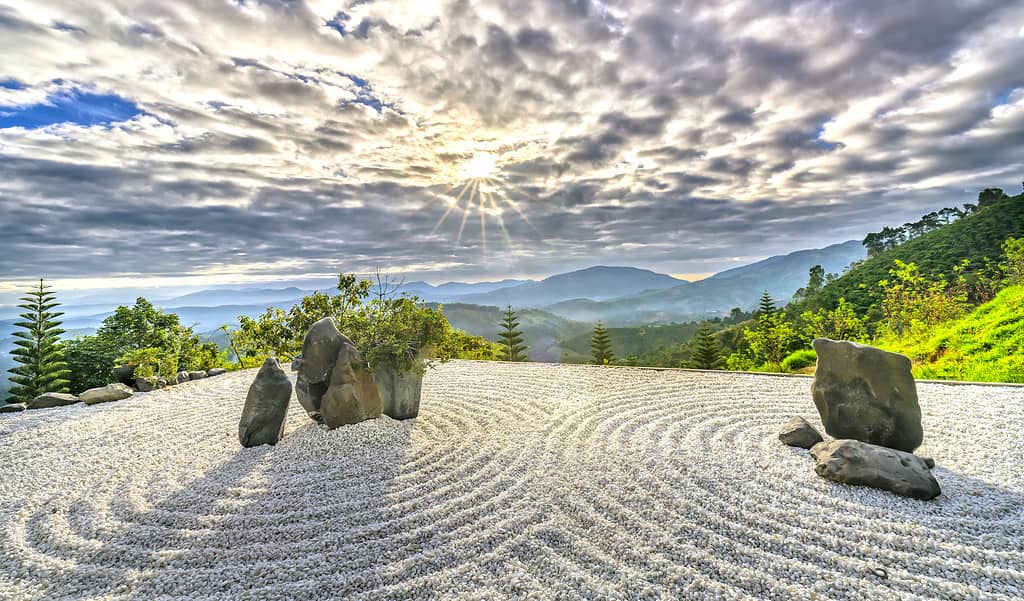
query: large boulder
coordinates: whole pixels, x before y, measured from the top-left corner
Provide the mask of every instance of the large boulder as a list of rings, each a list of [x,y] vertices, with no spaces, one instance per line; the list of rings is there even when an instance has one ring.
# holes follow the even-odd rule
[[[27,409],[36,409],[47,408],[70,405],[80,402],[79,397],[75,395],[66,393],[49,392],[37,396],[30,401],[27,405]]]
[[[115,381],[130,386],[134,383],[134,372],[137,367],[137,364],[132,363],[115,367],[111,370]]]
[[[389,367],[379,367],[372,373],[384,405],[383,412],[390,417],[401,420],[415,418],[418,414],[421,397],[423,373],[417,370],[405,371],[399,371]]]
[[[853,439],[904,451],[911,452],[921,444],[923,437],[921,413],[909,359],[902,355],[851,342],[817,339],[812,342],[817,356],[817,366],[812,386],[812,396],[827,433],[838,439]]]
[[[813,447],[814,445],[823,441],[823,439],[819,432],[808,422],[804,418],[797,416],[793,416],[783,425],[779,434],[779,438],[782,443],[786,445],[809,449]]]
[[[114,383],[106,386],[87,390],[80,395],[80,400],[87,405],[89,405],[120,400],[132,396],[133,392],[132,388],[124,384],[118,383]]]
[[[329,385],[320,403],[320,414],[325,424],[332,429],[342,425],[353,424],[380,416],[383,409],[383,403],[373,378],[366,368],[364,359],[355,346],[346,339],[342,343],[332,369],[329,375]]]
[[[26,404],[22,403],[9,403],[0,405],[0,413],[9,413],[20,412],[26,410]]]
[[[299,362],[296,386],[296,395],[300,404],[314,420],[321,421],[320,405],[323,397],[326,393],[329,386],[328,380],[337,360],[340,349],[344,343],[353,344],[337,330],[332,318],[328,317],[314,323],[307,332],[304,338],[302,352],[303,361]]]
[[[816,463],[815,470],[818,475],[842,483],[867,486],[887,490],[902,496],[925,500],[938,496],[941,491],[925,460],[913,454],[855,440],[846,439],[818,443],[810,449]]]
[[[281,367],[276,358],[268,358],[258,372],[248,392],[239,425],[239,441],[243,447],[249,447],[277,443],[283,435],[284,426],[292,390],[292,385],[287,375]]]

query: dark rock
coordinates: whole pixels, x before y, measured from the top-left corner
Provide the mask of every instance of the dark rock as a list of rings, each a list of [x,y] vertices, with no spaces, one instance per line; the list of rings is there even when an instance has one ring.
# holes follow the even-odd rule
[[[932,470],[935,466],[935,460],[929,457],[924,457],[923,460],[928,468]]]
[[[148,392],[154,390],[157,386],[157,382],[156,378],[150,377],[141,377],[135,379],[135,388],[140,392]]]
[[[135,379],[133,374],[138,364],[126,364],[113,368],[112,372],[114,377],[115,382],[121,383],[129,386],[133,385]]]
[[[379,367],[373,372],[373,376],[383,402],[383,412],[392,418],[402,420],[417,417],[421,398],[423,375],[420,371],[399,371],[389,367]]]
[[[179,371],[176,378],[178,385],[185,382],[190,381],[189,372],[185,371]]]
[[[162,378],[158,378],[156,382],[156,387],[159,388],[164,388],[168,386],[168,383],[166,379]]]
[[[331,429],[348,424],[353,424],[380,416],[383,409],[383,404],[376,384],[365,366],[364,358],[350,341],[345,339],[342,343],[332,369],[329,375],[329,386],[322,398],[319,411],[326,425]]]
[[[922,443],[923,433],[915,382],[911,374],[911,362],[906,356],[851,342],[817,339],[812,343],[817,356],[817,366],[812,387],[812,396],[827,433],[838,439],[852,439],[905,451],[910,453]]]
[[[202,370],[188,371],[188,376],[189,380],[195,380],[207,378],[208,376],[207,372]]]
[[[902,496],[924,500],[932,499],[942,493],[939,486],[923,459],[910,453],[854,440],[842,439],[817,444],[810,449],[816,463],[815,470],[818,475],[842,483],[867,486],[890,491]]]
[[[243,447],[251,447],[266,444],[276,444],[283,435],[284,426],[292,390],[292,385],[287,375],[275,358],[268,358],[258,372],[248,392],[239,425],[239,441]]]
[[[321,402],[330,385],[329,378],[343,343],[353,344],[337,330],[332,318],[328,317],[314,323],[307,332],[304,338],[302,352],[303,359],[299,361],[296,385],[296,395],[300,404],[315,421],[321,421]]]
[[[22,403],[10,403],[6,404],[0,405],[0,413],[9,413],[20,412],[26,410],[26,404]]]
[[[78,403],[80,400],[78,396],[66,393],[57,393],[51,392],[42,394],[32,399],[27,405],[27,409],[38,409],[69,405]]]
[[[797,416],[793,416],[783,425],[779,434],[779,438],[782,443],[786,445],[809,449],[818,443],[824,441],[819,432],[808,422],[804,418]]]
[[[227,373],[228,370],[224,368],[213,368],[207,371],[207,377],[213,377],[221,375]]]
[[[120,400],[132,396],[134,392],[131,387],[120,383],[114,383],[106,386],[90,389],[84,392],[80,396],[80,400],[86,404],[89,405]]]
[[[299,371],[301,366],[302,360],[301,354],[294,359],[291,364],[291,371]]]

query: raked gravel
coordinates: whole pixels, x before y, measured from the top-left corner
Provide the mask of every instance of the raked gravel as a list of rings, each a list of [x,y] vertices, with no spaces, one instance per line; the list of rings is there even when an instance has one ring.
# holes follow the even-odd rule
[[[451,362],[427,373],[421,415],[405,423],[383,418],[330,431],[311,423],[293,398],[284,440],[275,447],[240,448],[236,425],[254,370],[191,382],[109,404],[48,409],[0,416],[0,597],[10,599],[230,599],[525,598],[1022,599],[1024,591],[1024,388],[920,384],[926,442],[918,453],[935,458],[942,496],[928,503],[826,481],[814,475],[808,452],[780,445],[777,427],[795,413],[820,428],[806,379],[563,365]]]

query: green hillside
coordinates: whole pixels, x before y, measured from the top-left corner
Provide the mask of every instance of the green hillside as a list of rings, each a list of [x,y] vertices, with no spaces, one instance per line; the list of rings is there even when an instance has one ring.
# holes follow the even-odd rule
[[[691,339],[700,325],[696,322],[677,324],[630,327],[607,328],[615,358],[622,360],[632,354],[640,356],[655,350],[667,347],[674,347]],[[575,336],[562,342],[563,360],[569,362],[589,362],[591,358],[590,354],[591,330]]]
[[[983,267],[985,258],[996,259],[1002,255],[1001,246],[1006,238],[1024,236],[1024,194],[996,201],[973,214],[918,237],[863,261],[834,281],[826,285],[821,298],[831,307],[843,296],[862,312],[875,301],[872,295],[879,281],[887,278],[895,260],[917,263],[923,275],[947,274],[964,259],[969,259],[972,270]]]
[[[521,331],[529,348],[528,353],[531,360],[557,362],[561,355],[561,342],[585,332],[589,334],[592,325],[573,321],[536,309],[517,309]],[[497,307],[459,303],[443,304],[443,312],[453,327],[474,335],[482,336],[491,341],[497,341],[498,325],[501,319],[501,310]]]
[[[881,340],[879,346],[907,355],[914,363],[914,376],[922,378],[1024,383],[1024,286],[1014,286],[1003,290],[991,301],[980,306],[967,316],[940,326],[929,332],[919,342],[907,341],[900,342]]]

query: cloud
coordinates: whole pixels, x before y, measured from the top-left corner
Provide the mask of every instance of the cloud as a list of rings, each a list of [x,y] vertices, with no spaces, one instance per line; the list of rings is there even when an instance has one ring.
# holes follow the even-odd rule
[[[431,271],[436,278],[542,274],[597,263],[628,263],[674,273],[714,271],[748,259],[860,237],[867,231],[970,199],[982,186],[1016,187],[1024,170],[1024,52],[1019,29],[1024,6],[992,0],[959,3],[907,2],[739,1],[726,7],[700,2],[454,0],[435,2],[293,1],[165,3],[61,0],[4,7],[0,2],[0,206],[5,254],[0,280],[133,274],[166,276],[248,268],[253,277],[385,268]],[[473,187],[459,181],[460,164],[482,152],[495,156],[498,183]]]

